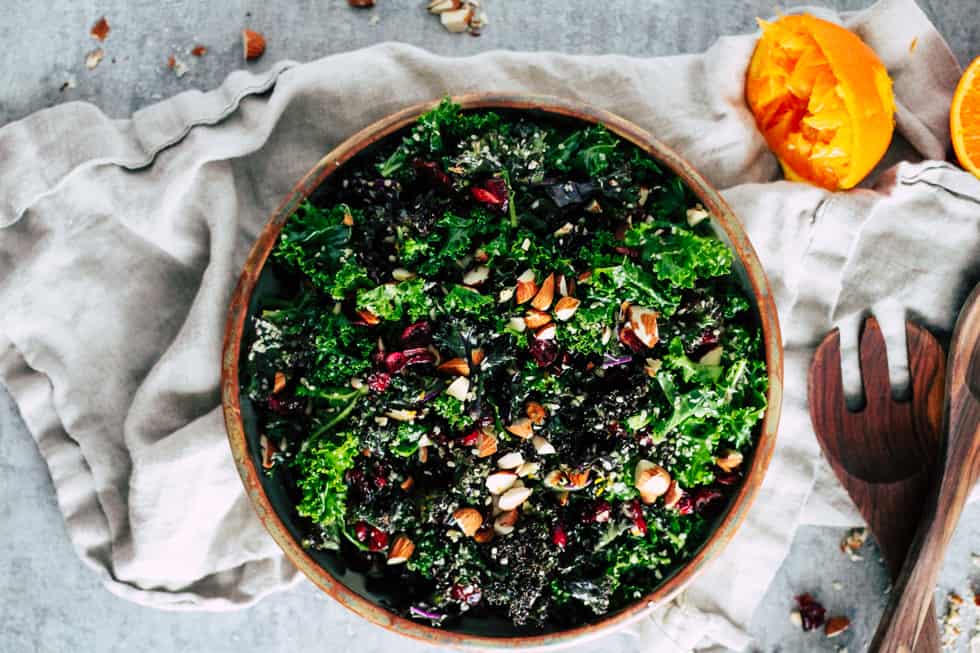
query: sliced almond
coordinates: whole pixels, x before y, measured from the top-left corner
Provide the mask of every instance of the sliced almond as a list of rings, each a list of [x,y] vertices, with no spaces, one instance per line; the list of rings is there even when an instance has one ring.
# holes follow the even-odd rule
[[[413,422],[417,415],[417,411],[406,409],[391,409],[385,412],[385,416],[396,421],[405,422]]]
[[[518,333],[522,333],[526,330],[527,326],[525,319],[520,317],[511,317],[508,322],[508,328]]]
[[[828,619],[825,625],[825,636],[828,638],[836,637],[848,629],[850,625],[850,621],[847,617],[841,616],[836,616]]]
[[[260,447],[262,458],[262,467],[265,469],[270,469],[274,466],[274,462],[272,456],[274,452],[268,437],[264,434],[260,434]]]
[[[286,375],[280,371],[276,371],[274,377],[273,394],[277,394],[285,388],[287,381]]]
[[[574,224],[567,222],[553,232],[553,237],[560,238],[571,233],[574,228]]]
[[[511,300],[514,296],[516,289],[514,288],[505,288],[499,291],[498,298],[498,303],[505,303]]]
[[[532,424],[530,420],[526,418],[519,418],[505,428],[506,430],[514,435],[524,439],[527,439],[533,436]]]
[[[563,321],[567,321],[575,314],[581,302],[578,299],[568,296],[563,297],[556,303],[554,312],[556,320]]]
[[[468,537],[472,537],[483,523],[483,515],[477,510],[470,507],[456,509],[452,516],[460,530]]]
[[[533,329],[537,329],[551,322],[552,320],[551,315],[546,312],[535,309],[531,309],[525,314],[524,322],[527,328]]]
[[[469,380],[463,376],[458,377],[447,387],[445,393],[461,401],[465,401],[469,390]]]
[[[443,373],[459,376],[469,376],[470,372],[470,368],[469,365],[464,358],[457,357],[448,360],[438,365],[437,370]]]
[[[515,301],[519,305],[531,300],[538,293],[538,287],[535,281],[535,274],[533,270],[527,269],[517,279],[517,283],[515,291]]]
[[[594,199],[585,207],[585,211],[592,214],[598,214],[602,213],[602,207],[596,199]]]
[[[392,278],[396,281],[405,281],[413,279],[416,277],[416,273],[411,271],[404,268],[395,268],[392,272]]]
[[[404,535],[398,535],[391,544],[387,558],[387,565],[397,565],[405,562],[411,557],[415,550],[415,546],[411,539]]]
[[[501,536],[509,535],[514,529],[520,513],[516,510],[508,510],[497,515],[494,521],[493,528],[494,532]]]
[[[480,458],[485,458],[494,455],[497,451],[497,441],[496,437],[493,433],[489,433],[485,431],[481,431],[478,436],[477,443],[477,456]]]
[[[591,270],[587,270],[579,274],[576,278],[577,282],[581,283],[585,282],[589,280],[593,274]]]
[[[471,363],[475,366],[479,366],[485,358],[485,352],[480,348],[473,348],[470,353],[470,357]]]
[[[523,487],[513,487],[500,496],[498,503],[501,510],[506,511],[513,510],[521,505],[531,496],[532,492],[531,488]]]
[[[651,192],[649,188],[641,186],[638,192],[638,198],[637,202],[640,207],[645,205],[649,197],[650,192]]]
[[[647,460],[640,460],[637,464],[635,470],[635,486],[639,490],[642,501],[646,504],[651,504],[667,493],[672,480],[669,473],[663,468]]]
[[[418,452],[418,456],[420,463],[425,464],[428,459],[428,446],[420,446]]]
[[[743,462],[744,458],[743,454],[735,450],[729,449],[725,449],[719,452],[719,456],[715,458],[716,465],[725,472],[731,472],[740,467]]]
[[[476,542],[482,544],[486,544],[493,540],[494,534],[495,532],[493,528],[485,526],[477,530],[473,537]]]
[[[661,369],[662,365],[662,361],[659,359],[655,359],[647,358],[645,361],[644,372],[650,377],[655,377]]]
[[[467,272],[463,277],[462,281],[464,285],[471,286],[479,285],[483,283],[488,279],[490,271],[489,267],[485,266],[479,266]]]
[[[371,326],[376,325],[380,323],[380,318],[369,311],[365,310],[357,310],[356,313],[361,319],[364,323]]]
[[[541,311],[545,311],[549,309],[553,301],[555,292],[555,275],[551,272],[542,283],[540,289],[534,297],[531,303],[532,307]]]
[[[540,469],[540,464],[536,462],[524,462],[515,470],[519,478],[523,478],[537,474]]]
[[[442,12],[440,16],[442,24],[448,31],[455,33],[460,33],[466,31],[473,16],[474,12],[472,8],[460,8],[462,9]]]
[[[491,495],[499,496],[503,494],[513,486],[518,477],[516,473],[508,470],[495,472],[489,475],[486,480],[486,486]]]
[[[654,347],[659,341],[659,334],[657,320],[659,314],[654,310],[636,306],[630,306],[627,311],[630,325],[638,339],[648,348]]]
[[[462,0],[431,0],[427,7],[428,11],[435,14],[439,14],[459,9],[462,5]]]
[[[536,425],[542,425],[548,417],[547,409],[541,404],[535,401],[531,401],[526,404],[525,411],[529,419]]]
[[[413,488],[415,483],[413,476],[408,476],[401,482],[400,487],[402,490],[407,492]]]
[[[699,203],[696,207],[688,209],[687,208],[686,215],[687,222],[692,228],[711,216]]]
[[[554,447],[548,440],[541,436],[535,435],[532,440],[532,444],[539,455],[552,455],[557,453]]]
[[[497,464],[498,468],[505,470],[512,470],[520,466],[524,461],[523,455],[519,452],[515,451],[503,455],[498,459]]]
[[[557,326],[553,323],[549,323],[537,329],[534,337],[538,340],[554,340],[557,334]]]
[[[678,484],[676,480],[672,480],[667,491],[664,495],[664,504],[666,508],[672,508],[677,505],[677,504],[684,495],[684,491]]]

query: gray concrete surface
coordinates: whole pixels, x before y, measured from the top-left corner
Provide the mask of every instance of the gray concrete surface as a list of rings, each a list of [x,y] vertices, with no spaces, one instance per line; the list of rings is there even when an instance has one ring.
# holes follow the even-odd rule
[[[759,0],[485,0],[492,23],[480,38],[448,34],[421,10],[422,0],[379,0],[376,10],[352,12],[342,0],[304,0],[295,2],[158,0],[6,0],[0,12],[0,125],[63,101],[91,101],[114,117],[124,117],[139,108],[185,89],[212,89],[231,71],[242,66],[238,31],[246,26],[265,32],[270,43],[265,57],[251,66],[261,69],[282,58],[306,60],[387,40],[401,40],[445,54],[461,55],[496,48],[651,56],[703,50],[720,35],[751,30],[754,18],[805,3],[790,0],[776,4]],[[366,625],[308,585],[270,598],[249,610],[225,614],[164,613],[141,608],[108,594],[74,554],[55,502],[48,473],[6,392],[0,389],[0,653],[43,652],[193,652],[306,651],[327,648],[371,653],[396,647],[403,653],[430,650]],[[801,529],[792,551],[754,617],[751,629],[761,652],[863,651],[885,601],[886,575],[872,546],[862,562],[851,562],[837,551],[840,529],[808,527]],[[964,64],[980,51],[980,24],[976,19],[977,0],[919,0]],[[942,606],[948,590],[963,592],[980,582],[980,568],[971,565],[971,552],[980,552],[980,504],[969,507],[947,560],[937,595]],[[804,634],[788,620],[794,594],[809,590],[824,601],[831,613],[848,615],[855,625],[839,639],[827,640],[820,633]],[[85,53],[98,46],[87,30],[101,14],[112,24],[102,63],[92,72],[84,67]],[[165,66],[170,54],[189,65],[188,73],[179,78]],[[867,6],[867,0],[832,0],[838,10]],[[210,48],[199,60],[187,53],[197,43]],[[968,634],[974,618],[968,608],[962,627]],[[966,651],[967,633],[952,650]]]

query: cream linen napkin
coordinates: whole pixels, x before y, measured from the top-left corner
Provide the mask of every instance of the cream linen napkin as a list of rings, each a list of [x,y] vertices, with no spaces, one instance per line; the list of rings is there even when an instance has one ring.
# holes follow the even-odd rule
[[[118,596],[167,609],[223,609],[246,605],[299,579],[251,512],[229,454],[218,402],[219,354],[228,299],[247,251],[269,214],[288,190],[325,152],[359,128],[407,104],[452,93],[493,90],[558,95],[600,106],[635,121],[678,150],[721,189],[747,226],[775,288],[786,344],[786,397],[781,435],[770,474],[747,521],[722,558],[688,589],[685,601],[612,638],[584,647],[683,651],[719,643],[741,650],[748,641],[733,624],[747,624],[801,521],[855,519],[825,470],[809,425],[805,403],[805,370],[815,343],[834,324],[845,324],[845,340],[853,345],[856,318],[872,309],[894,333],[906,308],[936,331],[948,331],[965,290],[980,274],[980,182],[943,162],[904,163],[880,174],[875,187],[839,195],[775,180],[778,170],[742,101],[742,81],[755,36],[723,38],[705,54],[655,59],[494,52],[466,59],[446,59],[403,45],[387,44],[306,64],[281,63],[265,75],[235,73],[215,92],[188,92],[140,111],[128,120],[111,120],[87,103],[64,104],[0,128],[0,380],[10,391],[49,466],[68,531],[80,556]],[[912,0],[886,0],[843,20],[877,49],[894,77],[901,135],[891,158],[945,159],[946,111],[959,69],[944,42]]]

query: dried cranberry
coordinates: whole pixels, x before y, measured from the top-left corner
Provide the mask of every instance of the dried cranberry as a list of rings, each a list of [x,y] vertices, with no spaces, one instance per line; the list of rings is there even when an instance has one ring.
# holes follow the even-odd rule
[[[693,491],[694,510],[700,514],[704,513],[716,507],[719,501],[724,495],[717,489],[705,487],[701,487]]]
[[[673,507],[682,515],[688,515],[693,513],[695,509],[695,503],[691,494],[685,492]]]
[[[645,536],[648,530],[648,526],[643,513],[642,506],[639,501],[634,499],[628,502],[623,505],[623,512],[627,518],[631,520],[633,525],[632,531],[639,536]]]
[[[451,180],[447,174],[439,167],[437,163],[430,161],[424,161],[420,159],[415,159],[412,164],[418,178],[432,185],[442,186],[446,187],[451,186]]]
[[[391,375],[385,372],[378,372],[368,376],[368,386],[373,392],[382,393],[388,388],[391,382]]]
[[[597,500],[587,507],[582,517],[583,521],[590,523],[605,523],[610,520],[612,513],[612,509],[610,503],[604,500]]]
[[[451,599],[460,603],[465,603],[471,606],[477,605],[482,598],[482,593],[479,587],[472,585],[463,585],[456,583],[450,588],[449,595]]]
[[[374,527],[369,527],[370,531],[368,537],[368,546],[371,551],[380,551],[387,547],[388,543],[388,535],[383,531]]]
[[[394,374],[399,372],[408,364],[408,359],[403,352],[391,352],[386,355],[385,360],[385,365],[389,373]]]
[[[553,364],[558,356],[558,344],[553,340],[545,340],[534,338],[529,346],[529,353],[540,367],[547,367]]]
[[[731,486],[737,484],[741,478],[741,474],[737,471],[715,473],[715,478],[717,483],[724,486]]]
[[[475,186],[471,188],[471,193],[476,200],[485,204],[502,209],[506,209],[508,197],[507,186],[504,180],[499,178],[491,178],[485,182],[482,187]]]
[[[803,594],[796,597],[802,621],[802,626],[804,631],[809,631],[813,629],[822,627],[825,620],[825,608],[809,594]]]
[[[378,474],[372,478],[373,483],[376,488],[380,490],[387,486],[388,482],[386,475],[382,474]]]
[[[298,414],[303,408],[303,403],[301,399],[295,397],[281,396],[273,396],[268,399],[267,404],[268,409],[279,415],[286,416]]]
[[[400,336],[401,343],[405,346],[413,346],[426,345],[431,341],[432,331],[430,323],[426,321],[419,321],[404,328]]]
[[[476,445],[480,434],[480,430],[475,429],[459,439],[462,446],[472,446]]]
[[[564,550],[567,546],[568,541],[567,534],[562,524],[556,524],[551,533],[551,542],[561,550]]]
[[[642,342],[632,329],[628,327],[624,327],[620,329],[619,338],[620,342],[635,353],[641,352],[645,347]]]
[[[371,528],[365,521],[359,521],[355,523],[353,528],[355,537],[359,542],[366,542],[369,536]]]

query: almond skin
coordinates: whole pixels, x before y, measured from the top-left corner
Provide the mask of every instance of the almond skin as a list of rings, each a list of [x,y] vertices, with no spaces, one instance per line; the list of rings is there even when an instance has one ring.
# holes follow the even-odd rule
[[[521,505],[531,496],[532,492],[531,488],[521,487],[513,487],[500,496],[498,503],[499,507],[504,511],[513,510]]]
[[[473,536],[474,540],[478,543],[483,544],[487,543],[493,540],[494,534],[495,532],[493,528],[489,527],[481,527]]]
[[[246,61],[251,61],[261,57],[265,50],[266,46],[266,42],[264,36],[259,32],[247,29],[242,30],[243,48],[244,57]]]
[[[497,438],[491,433],[481,431],[477,440],[477,456],[480,458],[485,458],[494,455],[497,451]]]
[[[505,427],[507,431],[523,439],[527,439],[533,436],[532,424],[529,418],[521,418],[516,420],[511,424]]]
[[[400,487],[402,490],[407,492],[413,488],[415,483],[413,477],[409,476],[404,479],[400,485]]]
[[[569,296],[563,297],[556,303],[554,312],[556,320],[563,321],[567,321],[575,314],[580,304],[580,300]]]
[[[380,323],[380,318],[369,311],[363,310],[359,310],[355,312],[364,322],[366,324],[370,326],[376,325]]]
[[[672,508],[677,505],[677,504],[683,496],[684,492],[677,483],[676,480],[672,480],[667,491],[664,495],[664,504],[666,508]]]
[[[720,451],[718,456],[715,460],[716,464],[725,472],[731,472],[740,467],[743,462],[744,458],[740,452],[729,449]]]
[[[286,375],[280,371],[276,371],[274,377],[274,381],[273,394],[277,394],[282,391],[285,387],[287,382]]]
[[[457,525],[466,536],[471,537],[478,531],[483,522],[483,516],[479,511],[473,508],[467,507],[458,509],[453,513],[453,517]]]
[[[663,468],[647,460],[641,460],[636,464],[635,475],[635,486],[640,491],[641,499],[645,504],[651,504],[668,492],[672,480],[668,472]]]
[[[847,617],[839,616],[829,618],[825,625],[825,633],[826,637],[831,638],[838,636],[849,628],[850,621]]]
[[[393,542],[390,547],[387,559],[387,565],[394,565],[406,562],[412,555],[415,549],[414,543],[407,537],[403,535],[398,535]]]
[[[659,334],[657,320],[659,314],[655,311],[643,307],[631,306],[627,310],[630,325],[638,339],[648,348],[654,347],[659,341]]]
[[[483,360],[485,356],[484,351],[480,348],[474,348],[470,353],[470,357],[471,363],[475,366],[479,366]]]
[[[540,425],[544,423],[548,415],[547,411],[543,405],[535,401],[532,401],[527,403],[525,411],[529,419],[536,425]]]
[[[532,307],[541,311],[545,311],[549,309],[554,299],[555,289],[555,276],[553,273],[548,275],[543,282],[538,292],[534,297],[531,303]]]
[[[510,510],[501,513],[494,520],[493,530],[499,535],[504,536],[512,533],[519,516],[518,510]]]
[[[552,319],[548,313],[535,309],[531,309],[525,316],[524,321],[527,328],[533,329],[537,329],[551,323]]]
[[[518,277],[515,292],[515,300],[518,305],[523,304],[531,300],[538,293],[538,287],[535,281],[535,274],[533,270],[527,270]]]
[[[470,368],[465,359],[457,357],[448,360],[444,362],[437,367],[438,372],[459,376],[469,376],[470,372]]]

